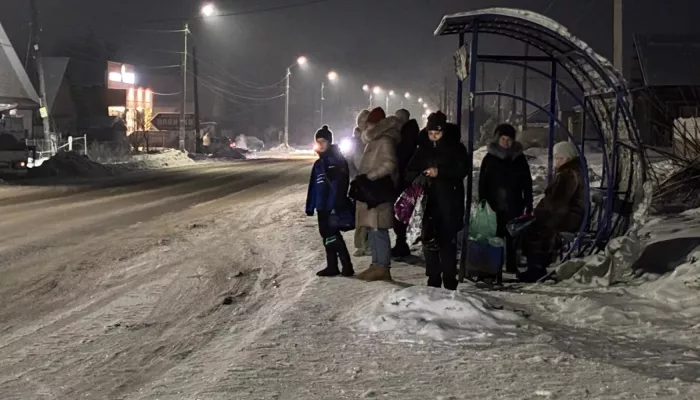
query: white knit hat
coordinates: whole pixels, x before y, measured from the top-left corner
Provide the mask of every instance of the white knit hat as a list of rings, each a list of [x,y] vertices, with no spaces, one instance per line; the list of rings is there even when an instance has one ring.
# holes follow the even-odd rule
[[[578,156],[578,152],[576,146],[572,143],[568,141],[563,141],[565,142],[560,142],[555,144],[553,148],[553,152],[554,156],[562,156],[568,161],[572,160]]]

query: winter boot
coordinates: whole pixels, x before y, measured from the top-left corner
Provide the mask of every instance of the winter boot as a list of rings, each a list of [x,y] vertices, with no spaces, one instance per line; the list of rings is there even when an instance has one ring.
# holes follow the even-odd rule
[[[317,276],[322,277],[330,277],[340,275],[340,271],[338,265],[337,238],[335,236],[324,239],[326,255],[327,267],[316,274]]]
[[[369,255],[369,253],[364,249],[356,249],[354,253],[353,252],[353,256],[358,257],[364,257]]]
[[[546,268],[539,266],[528,266],[528,269],[523,273],[517,275],[518,279],[524,283],[535,283],[545,276],[546,276],[547,272]]]
[[[368,282],[381,281],[392,281],[390,272],[390,268],[374,264],[366,271],[364,273],[360,278]]]
[[[336,242],[336,251],[342,267],[341,275],[345,277],[352,277],[355,273],[349,251],[342,237]]]
[[[406,242],[404,240],[403,242],[397,241],[396,245],[391,250],[392,258],[396,258],[398,259],[410,256],[411,254],[410,248]]]
[[[428,279],[427,286],[430,287],[441,288],[442,286],[442,280],[440,276],[429,276]]]

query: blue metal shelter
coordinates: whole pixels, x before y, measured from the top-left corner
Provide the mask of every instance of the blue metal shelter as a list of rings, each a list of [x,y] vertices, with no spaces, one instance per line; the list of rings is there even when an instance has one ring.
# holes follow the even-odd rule
[[[435,32],[436,36],[458,35],[459,47],[468,46],[468,124],[467,147],[471,164],[473,166],[475,98],[479,96],[503,96],[516,99],[547,113],[549,117],[549,137],[548,176],[552,177],[553,151],[556,126],[574,141],[574,135],[557,117],[557,91],[564,91],[574,99],[583,110],[583,131],[590,125],[603,152],[603,168],[601,180],[592,188],[589,178],[589,170],[584,153],[586,136],[581,134],[582,141],[578,148],[586,189],[586,217],[578,232],[572,232],[562,259],[589,254],[601,250],[610,239],[626,230],[633,206],[642,199],[647,164],[631,110],[628,89],[623,77],[608,61],[594,52],[587,44],[570,34],[567,29],[547,17],[530,11],[504,8],[491,8],[444,16]],[[496,91],[477,91],[477,69],[488,62],[525,68],[550,80],[550,101],[546,109],[533,101],[514,94]],[[525,43],[541,52],[539,56],[528,56],[485,54],[480,52],[479,42],[482,35],[500,35]],[[467,202],[464,233],[468,232],[470,213],[473,197],[473,173],[467,177]],[[463,80],[458,80],[457,93],[457,124],[462,127]],[[571,76],[577,87],[569,87],[561,81],[562,72]],[[551,64],[548,71],[533,67],[534,62]],[[461,251],[460,272],[464,271],[466,251]],[[466,250],[468,234],[464,234],[462,248]],[[469,43],[464,42],[468,35]]]

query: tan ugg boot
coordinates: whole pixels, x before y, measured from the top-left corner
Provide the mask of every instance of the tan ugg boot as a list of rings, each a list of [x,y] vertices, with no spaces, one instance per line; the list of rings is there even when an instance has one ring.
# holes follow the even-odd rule
[[[375,266],[374,264],[370,264],[370,266],[366,269],[360,273],[356,275],[356,278],[360,279],[364,279],[364,278]]]
[[[370,268],[363,273],[359,278],[368,282],[381,281],[393,281],[390,272],[390,268],[385,267],[374,264],[370,266]]]

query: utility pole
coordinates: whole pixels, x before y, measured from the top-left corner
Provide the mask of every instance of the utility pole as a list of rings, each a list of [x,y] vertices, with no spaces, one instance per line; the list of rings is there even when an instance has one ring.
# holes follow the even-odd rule
[[[623,0],[614,0],[613,22],[614,30],[614,66],[620,73],[624,75],[623,66],[623,56],[624,52],[623,43]]]
[[[184,47],[182,55],[182,63],[181,70],[183,82],[182,83],[180,122],[179,129],[179,147],[181,151],[185,151],[186,122],[186,101],[187,79],[187,63],[188,45],[187,40],[189,32],[189,27],[188,23],[185,23],[184,28]]]
[[[320,116],[320,126],[323,126],[324,108],[324,99],[325,101],[324,94],[325,82],[322,81],[321,84],[321,97]]]
[[[51,136],[49,120],[49,112],[46,97],[46,91],[44,75],[43,64],[41,55],[40,38],[42,30],[40,23],[40,15],[37,3],[37,0],[30,0],[32,27],[32,43],[33,53],[37,71],[39,84],[40,106],[40,111],[43,123],[44,139],[51,142]],[[52,153],[54,147],[52,143],[51,148]]]
[[[193,42],[192,54],[193,72],[193,85],[194,107],[194,125],[196,141],[195,148],[195,153],[199,154],[203,152],[203,144],[202,137],[200,129],[200,111],[199,107],[198,86],[198,63],[196,55],[196,46]]]
[[[513,78],[512,87],[512,93],[514,97],[512,97],[511,108],[511,123],[513,123],[517,113],[517,102],[515,96],[517,95],[517,82],[515,78]]]
[[[289,106],[290,84],[290,76],[291,74],[290,67],[288,67],[286,73],[285,96],[285,119],[284,138],[284,142],[285,148],[289,148]]]
[[[497,124],[500,124],[502,121],[502,107],[501,103],[502,99],[502,97],[499,93],[497,99]],[[502,90],[502,85],[500,82],[498,85],[498,92],[500,93]]]
[[[528,64],[527,57],[529,57],[529,44],[525,42],[524,56],[525,54],[526,59],[524,63],[522,74],[521,91],[521,96],[527,100],[528,73]],[[521,107],[522,128],[524,131],[527,127],[527,103],[523,100]]]

